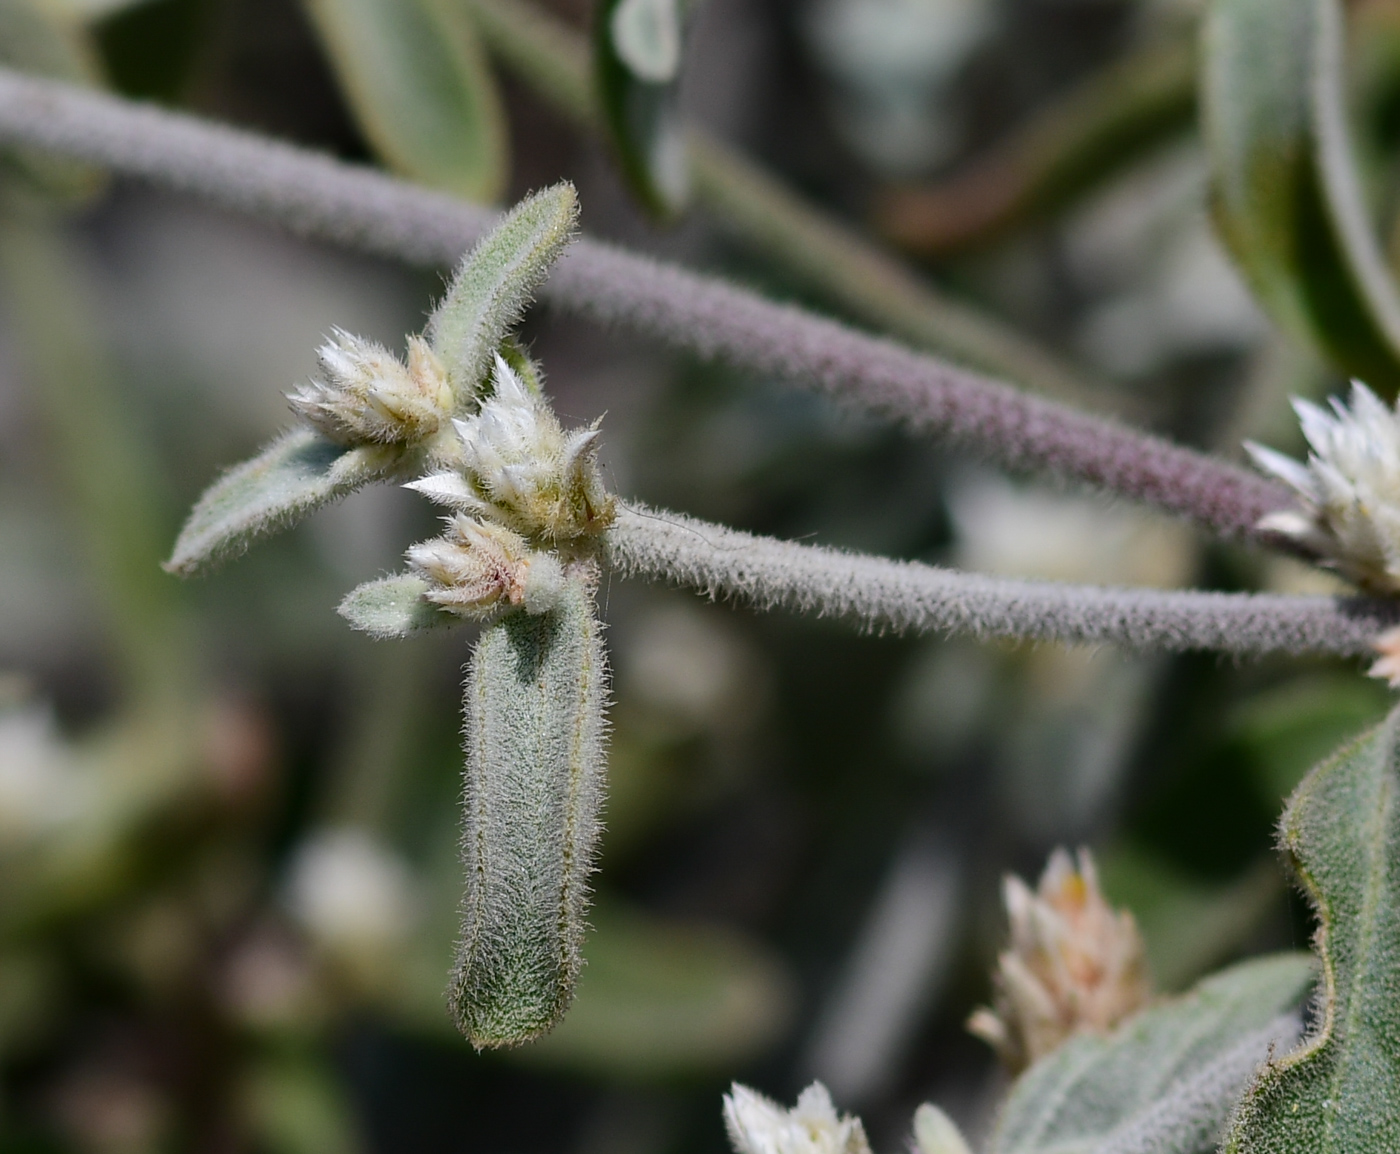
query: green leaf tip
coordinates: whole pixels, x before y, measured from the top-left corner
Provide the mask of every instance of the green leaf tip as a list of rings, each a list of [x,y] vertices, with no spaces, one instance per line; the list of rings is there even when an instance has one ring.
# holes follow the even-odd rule
[[[518,1045],[550,1030],[570,1004],[580,968],[588,885],[604,790],[607,668],[589,585],[571,574],[554,610],[536,616],[519,609],[484,630],[472,654],[465,690],[466,754],[463,854],[466,876],[462,932],[449,994],[453,1015],[462,1033],[478,1048]]]
[[[347,449],[308,429],[295,429],[276,439],[256,457],[233,468],[208,488],[196,504],[179,535],[165,569],[184,578],[208,572],[224,560],[242,553],[254,539],[288,526],[306,514],[394,471],[402,454],[396,446],[365,446]]]
[[[1322,963],[1315,1028],[1303,1048],[1264,1067],[1242,1103],[1223,1150],[1228,1154],[1384,1154],[1400,1149],[1400,803],[1400,708],[1378,727],[1347,745],[1310,772],[1291,797],[1281,822],[1280,841],[1317,911],[1318,925],[1315,944]]]
[[[380,639],[404,637],[430,630],[462,623],[460,618],[424,599],[429,587],[427,581],[414,574],[400,574],[361,584],[345,596],[337,611],[355,629]]]
[[[577,194],[571,182],[560,182],[521,201],[464,257],[445,295],[428,322],[427,331],[433,350],[445,364],[451,385],[461,405],[476,398],[487,377],[494,355],[556,260],[575,235],[578,212]]]
[[[1132,1151],[1160,1154],[1210,1154],[1235,1104],[1258,1065],[1296,1039],[1301,1027],[1296,1011],[1314,982],[1315,967],[1307,954],[1289,953],[1249,960],[1207,978],[1187,994],[1138,1013],[1108,1035],[1079,1035],[1030,1067],[1013,1085],[986,1149],[988,1154],[1122,1154]]]
[[[1265,310],[1282,327],[1316,346],[1337,368],[1393,395],[1400,384],[1400,297],[1387,266],[1361,185],[1360,166],[1349,126],[1344,61],[1345,17],[1339,0],[1216,0],[1209,7],[1203,30],[1202,108],[1204,134],[1210,162],[1214,213],[1218,229]]]

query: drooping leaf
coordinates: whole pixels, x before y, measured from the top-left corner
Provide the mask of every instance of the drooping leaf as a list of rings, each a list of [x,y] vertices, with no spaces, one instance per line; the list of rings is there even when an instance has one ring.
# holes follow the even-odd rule
[[[338,612],[356,629],[381,639],[409,636],[423,631],[462,623],[463,619],[423,599],[429,583],[414,574],[401,574],[361,584],[348,594],[338,608]]]
[[[1302,1029],[1296,1011],[1312,984],[1315,969],[1306,954],[1282,954],[1244,962],[1204,980],[1186,995],[1136,1015],[1107,1037],[1083,1036],[1071,1040],[1029,1069],[1015,1084],[1003,1108],[988,1148],[989,1154],[1192,1154],[1210,1154],[1230,1113],[1256,1068],[1273,1052],[1285,1050]]]
[[[377,153],[393,168],[414,179],[483,203],[493,201],[502,193],[508,172],[507,139],[502,108],[495,84],[473,26],[462,5],[445,0],[305,0],[356,119]]]
[[[1346,746],[1309,773],[1292,797],[1281,821],[1281,843],[1315,907],[1319,923],[1315,942],[1323,969],[1315,1030],[1303,1048],[1263,1069],[1245,1099],[1224,1148],[1230,1154],[1385,1154],[1400,1149],[1400,796],[1400,713],[1397,709],[1384,723]]]
[[[1214,208],[1219,229],[1263,306],[1284,329],[1313,344],[1339,369],[1393,394],[1400,385],[1400,297],[1385,264],[1364,196],[1348,118],[1344,71],[1345,21],[1339,0],[1215,0],[1205,23],[1202,109],[1213,179]]]
[[[594,70],[604,125],[624,174],[643,206],[663,220],[672,217],[686,204],[689,188],[686,139],[679,112],[678,99],[684,42],[685,0],[602,0],[595,10],[594,43]]]
[[[592,857],[598,833],[605,772],[604,740],[607,669],[590,592],[578,578],[570,578],[555,610],[534,616],[520,609],[483,631],[470,661],[464,704],[467,751],[463,853],[466,875],[462,932],[449,997],[458,1028],[478,1047],[517,1045],[552,1029],[568,1008],[579,972]]]
[[[578,209],[575,188],[564,181],[519,202],[462,261],[448,290],[429,320],[427,332],[434,351],[443,362],[457,397],[464,402],[474,399],[498,349],[540,283],[574,235]]]
[[[254,539],[290,525],[308,513],[392,473],[403,453],[396,446],[367,446],[349,449],[335,444],[308,429],[296,429],[277,439],[256,457],[230,470],[210,487],[197,502],[181,532],[165,569],[184,578],[208,571],[222,561],[243,551]]]

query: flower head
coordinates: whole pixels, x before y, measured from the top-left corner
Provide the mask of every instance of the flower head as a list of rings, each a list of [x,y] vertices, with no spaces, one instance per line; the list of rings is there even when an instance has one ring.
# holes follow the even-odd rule
[[[969,1019],[968,1028],[991,1045],[1011,1070],[1021,1070],[1077,1033],[1106,1031],[1147,1003],[1151,995],[1142,940],[1130,912],[1113,910],[1101,893],[1092,859],[1086,849],[1078,853],[1078,868],[1064,849],[1054,851],[1034,893],[1017,876],[1006,877],[1003,890],[1011,931],[1011,947],[1000,955],[994,977],[994,1009],[981,1008]]]
[[[1329,410],[1299,399],[1293,403],[1311,450],[1306,465],[1253,442],[1245,445],[1258,467],[1288,483],[1301,497],[1302,509],[1276,512],[1261,519],[1258,527],[1285,535],[1324,559],[1324,563],[1365,587],[1384,593],[1400,593],[1400,413],[1389,408],[1361,382],[1353,382],[1349,407],[1339,399],[1332,399]]]
[[[334,442],[349,445],[369,443],[398,444],[420,440],[436,432],[448,420],[452,407],[452,394],[443,365],[421,337],[409,338],[407,366],[382,346],[335,328],[330,339],[317,352],[321,376],[301,386],[287,398],[296,412]]]
[[[861,1121],[850,1115],[838,1116],[827,1090],[820,1082],[815,1082],[802,1092],[795,1107],[790,1110],[746,1087],[735,1083],[724,1100],[723,1111],[729,1137],[738,1154],[870,1154],[870,1149]]]
[[[615,501],[603,486],[596,465],[597,426],[565,433],[545,400],[527,387],[507,362],[497,355],[492,395],[472,418],[454,422],[461,441],[462,471],[434,474],[408,486],[474,516],[507,525],[526,537],[561,542],[599,533],[613,522]]]
[[[414,545],[406,552],[411,568],[430,583],[426,598],[439,606],[469,618],[486,619],[500,609],[522,606],[532,613],[542,612],[555,605],[563,580],[562,567],[553,556],[531,550],[521,536],[499,525],[458,514],[449,519],[446,535]]]

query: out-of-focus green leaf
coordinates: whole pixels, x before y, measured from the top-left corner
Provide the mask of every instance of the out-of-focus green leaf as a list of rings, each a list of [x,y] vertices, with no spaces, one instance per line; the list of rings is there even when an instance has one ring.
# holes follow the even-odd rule
[[[192,510],[165,565],[168,571],[186,577],[201,573],[245,549],[253,539],[288,525],[316,509],[392,472],[401,454],[398,446],[366,446],[350,449],[334,444],[309,429],[296,429],[277,439],[256,457],[230,470],[206,491]]]
[[[679,83],[684,49],[685,0],[601,0],[595,11],[594,66],[604,125],[627,180],[646,209],[662,219],[673,217],[686,203],[689,190],[687,143],[678,108]]]
[[[462,5],[448,0],[306,0],[306,4],[359,124],[375,150],[391,167],[414,179],[480,202],[492,202],[502,193],[508,173],[508,143],[500,99],[468,13]]]
[[[89,23],[99,21],[151,2],[153,0],[32,0],[36,6],[55,19],[77,23]]]
[[[1105,890],[1113,904],[1132,909],[1146,944],[1150,973],[1162,989],[1177,991],[1219,964],[1240,955],[1269,913],[1282,910],[1286,887],[1284,873],[1272,855],[1262,856],[1237,877],[1223,884],[1208,884],[1184,875],[1156,857],[1128,848],[1118,848],[1098,855],[1098,868]]]
[[[760,1054],[780,1037],[795,1005],[788,977],[779,962],[757,944],[731,930],[657,919],[601,899],[590,916],[594,929],[584,947],[585,964],[569,1014],[548,1036],[512,1054],[520,1060],[634,1079],[653,1079],[700,1071],[726,1071]]]
[[[353,1106],[346,1091],[320,1053],[292,1051],[270,1053],[255,1060],[244,1078],[242,1104],[257,1138],[257,1147],[272,1154],[355,1154],[363,1148],[356,1134]]]
[[[1385,1154],[1400,1149],[1400,713],[1398,709],[1381,725],[1341,749],[1309,774],[1290,800],[1281,823],[1281,840],[1320,919],[1316,943],[1323,969],[1315,1031],[1302,1049],[1267,1066],[1255,1081],[1242,1105],[1223,1149],[1231,1154]]]
[[[990,1154],[1103,1154],[1151,1151],[1155,1154],[1210,1154],[1237,1098],[1272,1047],[1287,1046],[1301,1028],[1295,1012],[1313,983],[1314,967],[1305,954],[1282,954],[1242,963],[1202,981],[1191,993],[1136,1015],[1106,1037],[1086,1035],[1071,1040],[1027,1070],[1011,1089],[987,1148]]]
[[[352,590],[338,607],[338,611],[353,627],[378,639],[402,637],[427,630],[462,623],[462,619],[425,600],[423,596],[428,587],[426,580],[411,574],[402,574],[365,583]]]
[[[1344,17],[1339,0],[1215,0],[1206,22],[1202,106],[1213,179],[1214,206],[1219,229],[1263,306],[1283,328],[1313,343],[1338,368],[1394,395],[1400,384],[1400,297],[1386,267],[1366,201],[1349,124],[1344,76]]]
[[[78,25],[55,14],[43,0],[0,0],[0,64],[27,72],[84,85],[97,85],[100,79],[95,52],[84,31]],[[63,201],[81,201],[95,194],[105,181],[104,173],[90,166],[56,158],[34,150],[6,150],[4,168],[12,169],[24,183],[36,187],[42,194]]]

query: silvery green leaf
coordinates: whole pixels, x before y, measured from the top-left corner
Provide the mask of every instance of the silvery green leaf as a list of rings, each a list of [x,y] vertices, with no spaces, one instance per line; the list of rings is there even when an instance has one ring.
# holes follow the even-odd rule
[[[368,446],[348,449],[335,444],[306,429],[296,429],[280,437],[256,457],[230,470],[210,487],[197,502],[180,533],[165,569],[185,578],[207,571],[229,557],[242,552],[253,539],[284,528],[313,510],[345,496],[368,483],[391,475],[401,459],[402,451],[394,446]]]
[[[414,179],[483,203],[493,201],[502,193],[508,172],[507,137],[502,108],[488,64],[465,6],[447,0],[305,0],[357,122],[377,152],[393,168]]]
[[[1339,369],[1393,395],[1400,382],[1400,301],[1368,210],[1348,120],[1346,78],[1344,74],[1345,18],[1340,0],[1219,0],[1209,6],[1204,33],[1203,120],[1212,173],[1214,206],[1219,230],[1264,308],[1283,328],[1315,344]]]
[[[429,583],[414,574],[400,574],[362,584],[346,595],[337,610],[355,629],[381,639],[407,636],[415,633],[462,623],[462,618],[444,610],[423,598]]]
[[[602,0],[595,12],[594,66],[604,125],[624,174],[637,197],[650,212],[663,219],[671,218],[687,203],[689,188],[687,143],[679,111],[679,84],[684,47],[685,0]]]
[[[1223,1149],[1230,1154],[1388,1154],[1400,1148],[1400,884],[1400,713],[1397,709],[1384,723],[1348,744],[1310,772],[1290,799],[1281,823],[1280,840],[1316,910],[1319,922],[1316,944],[1323,970],[1315,1030],[1304,1047],[1264,1068],[1244,1100]]]
[[[535,194],[516,205],[462,261],[447,292],[430,319],[427,330],[434,352],[441,358],[457,396],[465,401],[475,398],[490,369],[494,357],[532,295],[562,251],[573,238],[577,216],[577,195],[571,183],[563,182]]]
[[[519,609],[484,630],[472,654],[465,693],[466,770],[463,851],[466,876],[462,931],[449,997],[458,1027],[477,1048],[520,1044],[550,1030],[568,1009],[580,967],[588,887],[604,786],[607,667],[590,591],[578,577],[567,580],[554,610],[534,616]]]
[[[987,1151],[994,1154],[1210,1154],[1234,1106],[1257,1067],[1273,1053],[1285,1051],[1301,1029],[1296,1011],[1313,983],[1315,969],[1306,954],[1280,954],[1241,963],[1202,981],[1190,993],[1139,1013],[1106,1037],[1087,1035],[1074,1038],[1027,1070],[1015,1083],[999,1117]]]

